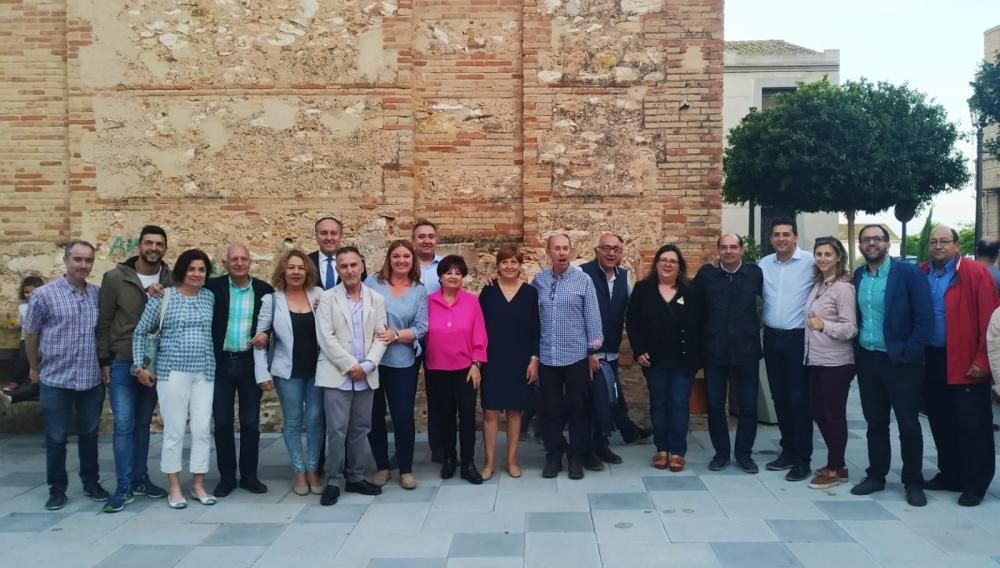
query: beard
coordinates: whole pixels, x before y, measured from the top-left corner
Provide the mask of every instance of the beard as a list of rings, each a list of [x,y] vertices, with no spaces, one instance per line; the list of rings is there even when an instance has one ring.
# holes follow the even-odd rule
[[[870,252],[866,250],[862,250],[862,254],[867,261],[879,261],[883,259],[887,256],[888,252],[887,250],[880,250],[876,252]]]

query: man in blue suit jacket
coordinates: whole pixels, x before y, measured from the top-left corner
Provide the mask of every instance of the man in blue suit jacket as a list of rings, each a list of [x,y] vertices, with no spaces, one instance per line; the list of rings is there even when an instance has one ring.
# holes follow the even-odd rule
[[[889,233],[882,225],[867,225],[859,232],[859,248],[867,263],[854,273],[859,329],[856,347],[856,361],[863,414],[868,424],[867,432],[869,463],[865,478],[850,491],[856,495],[866,495],[883,490],[891,459],[889,432],[890,410],[894,411],[898,427],[903,466],[901,479],[906,491],[906,500],[912,506],[926,506],[922,468],[923,451],[921,426],[918,419],[924,374],[925,349],[930,340],[933,321],[931,294],[926,280],[915,266],[888,257]]]

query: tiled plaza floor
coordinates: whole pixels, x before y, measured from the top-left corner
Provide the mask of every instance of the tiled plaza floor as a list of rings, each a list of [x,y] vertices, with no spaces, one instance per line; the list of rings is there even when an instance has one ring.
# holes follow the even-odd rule
[[[384,568],[591,567],[755,567],[858,568],[878,566],[963,568],[1000,565],[1000,482],[979,508],[959,508],[954,493],[928,492],[929,506],[915,509],[904,503],[896,459],[887,490],[870,498],[851,496],[848,484],[828,491],[809,490],[807,482],[787,483],[781,471],[747,475],[733,468],[712,474],[705,467],[712,454],[706,431],[690,434],[687,470],[677,474],[649,468],[652,446],[612,446],[626,461],[576,481],[540,478],[543,456],[539,444],[522,443],[523,478],[514,479],[501,472],[480,487],[455,479],[442,482],[428,460],[426,442],[418,443],[417,490],[404,492],[393,480],[377,498],[346,494],[334,507],[320,507],[316,496],[300,497],[291,492],[286,448],[277,434],[262,439],[261,476],[271,491],[259,496],[238,490],[211,508],[193,502],[183,511],[168,510],[164,500],[138,499],[119,514],[104,514],[84,496],[75,475],[75,450],[71,449],[69,505],[59,512],[46,512],[45,460],[40,435],[0,435],[0,565],[14,567],[164,567],[319,566]],[[852,483],[859,480],[867,463],[863,422],[854,392],[849,409],[851,435],[847,452]],[[777,429],[760,427],[754,457],[761,466],[775,456]],[[114,491],[110,435],[102,435],[100,453],[103,485]],[[925,475],[933,474],[933,444],[925,424]],[[149,468],[158,473],[159,437],[154,437]],[[818,441],[813,465],[822,465],[824,448]],[[165,482],[163,474],[154,473],[155,482]]]

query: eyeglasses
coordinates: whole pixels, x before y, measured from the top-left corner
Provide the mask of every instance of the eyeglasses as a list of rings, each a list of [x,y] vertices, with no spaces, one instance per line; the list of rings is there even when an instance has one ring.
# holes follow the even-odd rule
[[[860,238],[861,244],[873,244],[881,242],[886,242],[889,240],[883,236],[875,236],[873,237],[864,237]]]
[[[617,254],[621,253],[623,250],[623,248],[619,246],[611,246],[605,245],[596,247],[598,251],[606,254],[610,252]]]
[[[953,239],[932,239],[928,241],[929,248],[930,247],[945,246],[953,243],[956,241]]]

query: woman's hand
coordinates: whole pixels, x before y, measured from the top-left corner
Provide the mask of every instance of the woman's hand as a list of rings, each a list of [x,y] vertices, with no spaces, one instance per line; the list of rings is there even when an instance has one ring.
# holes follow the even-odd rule
[[[527,384],[533,384],[537,381],[538,375],[538,370],[539,362],[537,357],[532,356],[529,364],[527,368],[526,374]]]
[[[155,383],[155,377],[148,370],[144,368],[139,368],[135,374],[137,381],[144,386],[150,388],[154,387]]]
[[[255,348],[260,349],[264,349],[268,347],[269,341],[269,333],[261,331],[252,338],[251,343]]]
[[[274,384],[273,380],[269,380],[259,384],[259,388],[260,387],[262,391],[270,391],[274,390]]]
[[[478,390],[481,380],[481,373],[479,367],[475,365],[471,366],[467,375],[467,382],[471,382],[474,388],[474,389]]]
[[[650,359],[648,353],[644,353],[637,356],[637,361],[641,367],[647,368],[650,367]]]
[[[398,339],[399,335],[397,331],[391,328],[387,325],[385,325],[384,329],[376,331],[375,334],[376,339],[383,343],[388,345],[394,343]]]
[[[824,321],[817,317],[813,316],[806,319],[806,324],[809,330],[816,331],[822,331],[824,328]]]

